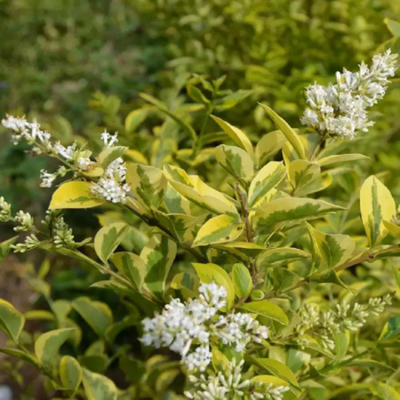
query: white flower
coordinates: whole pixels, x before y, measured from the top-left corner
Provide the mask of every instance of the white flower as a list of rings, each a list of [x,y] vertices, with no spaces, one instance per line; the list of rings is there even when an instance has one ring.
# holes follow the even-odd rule
[[[57,173],[52,173],[52,174],[43,169],[40,172],[40,177],[42,181],[41,185],[39,186],[49,188],[53,185],[52,184],[57,177]]]
[[[358,72],[354,73],[344,69],[342,73],[336,72],[336,84],[326,87],[316,84],[309,86],[306,90],[306,99],[308,106],[300,120],[302,124],[314,129],[322,135],[327,134],[344,138],[353,139],[357,130],[366,131],[374,124],[368,120],[367,108],[372,107],[378,100],[382,99],[389,84],[389,77],[394,76],[396,68],[395,66],[397,55],[392,55],[389,49],[385,53],[374,56],[371,68],[362,63]]]
[[[195,351],[182,358],[182,360],[189,370],[197,369],[203,372],[210,363],[212,358],[212,354],[208,346],[203,345],[196,348]]]
[[[107,147],[112,147],[114,144],[118,142],[117,135],[118,137],[117,133],[113,135],[112,135],[105,130],[101,135],[101,139],[102,139],[104,143],[104,147],[109,148]]]

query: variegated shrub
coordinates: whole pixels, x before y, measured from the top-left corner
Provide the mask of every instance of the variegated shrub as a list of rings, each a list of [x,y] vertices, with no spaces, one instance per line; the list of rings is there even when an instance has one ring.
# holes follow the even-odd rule
[[[400,227],[395,200],[383,182],[385,174],[364,176],[370,160],[362,154],[346,153],[353,140],[368,140],[369,119],[366,110],[382,98],[395,71],[396,57],[389,52],[375,56],[370,67],[362,63],[359,71],[338,73],[336,83],[326,87],[315,84],[306,89],[308,107],[301,120],[308,130],[294,129],[268,106],[259,105],[277,127],[258,140],[215,115],[214,102],[221,81],[202,83],[213,95],[208,97],[198,87],[190,87],[191,95],[205,112],[205,125],[211,116],[216,133],[205,135],[152,98],[148,98],[185,137],[181,142],[159,141],[152,147],[152,163],[139,150],[117,145],[117,135],[102,133],[103,149],[98,155],[76,144],[65,147],[40,128],[40,124],[9,116],[2,123],[13,131],[13,141],[27,140],[35,154],[46,154],[59,160],[62,166],[54,173],[42,171],[42,186],[51,187],[58,178],[70,178],[55,189],[46,217],[39,225],[23,210],[14,214],[9,204],[1,197],[0,221],[14,223],[16,232],[28,232],[20,243],[17,236],[1,244],[2,259],[12,250],[18,253],[39,249],[67,257],[96,269],[105,277],[91,286],[117,294],[120,309],[111,309],[107,303],[87,297],[54,300],[44,278],[50,267],[48,263],[28,277],[48,303],[48,308],[23,314],[3,299],[0,303],[0,327],[10,339],[1,351],[35,366],[46,376],[48,393],[58,398],[98,400],[135,399],[331,399],[400,399],[399,372],[400,319],[398,315],[400,275],[398,268]],[[61,210],[97,207],[101,227],[94,238],[76,242]],[[25,320],[47,319],[51,330],[33,336],[24,329]],[[98,338],[82,352],[80,320]],[[119,342],[119,334],[129,329],[131,339]]]

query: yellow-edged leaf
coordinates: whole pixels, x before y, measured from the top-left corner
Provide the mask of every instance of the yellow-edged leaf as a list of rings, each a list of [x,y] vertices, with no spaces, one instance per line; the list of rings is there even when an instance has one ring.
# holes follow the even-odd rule
[[[85,393],[88,400],[117,400],[118,396],[118,391],[114,383],[110,379],[103,375],[96,373],[90,371],[86,369],[83,369],[83,384]]]
[[[110,164],[118,158],[123,156],[126,152],[128,149],[127,147],[119,146],[112,146],[114,147],[109,147],[103,150],[99,155],[97,161],[99,167],[103,168],[103,170],[107,168]]]
[[[125,237],[125,236],[128,231],[129,227],[126,223],[118,222],[106,226],[100,229],[96,235],[94,241],[94,248],[98,257],[106,264],[109,258]]]
[[[217,161],[232,175],[237,179],[242,178],[240,179],[248,180],[252,178],[254,171],[254,164],[252,159],[248,153],[240,148],[235,146],[219,145],[215,150],[215,156]]]
[[[279,130],[277,130],[268,133],[262,137],[259,141],[256,146],[255,153],[256,160],[257,162],[257,166],[260,167],[268,160],[268,158],[272,156],[280,150],[281,150],[284,144],[287,140],[285,135]]]
[[[258,301],[247,303],[242,304],[239,309],[246,311],[250,313],[261,315],[268,318],[272,319],[278,322],[283,325],[288,325],[289,321],[287,316],[283,310],[278,306],[266,300],[261,300],[263,301]]]
[[[279,265],[287,264],[300,259],[304,259],[309,257],[309,254],[299,249],[287,247],[282,247],[268,250],[263,253],[257,258],[256,262],[257,268],[261,269],[265,269]]]
[[[234,285],[235,291],[236,296],[240,299],[249,296],[253,287],[253,281],[250,273],[248,268],[242,264],[234,264],[232,268],[232,280]]]
[[[82,380],[82,370],[80,365],[78,361],[73,357],[69,356],[65,356],[61,358],[59,370],[60,372],[60,378],[63,385],[66,388],[73,391],[77,390]]]
[[[374,176],[370,176],[364,183],[361,188],[360,197],[360,206],[362,219],[370,245],[374,246],[380,243],[383,238],[387,235],[388,231],[384,224],[383,220],[391,221],[396,214],[396,209],[395,202],[389,190]]]
[[[65,209],[86,208],[90,208],[99,206],[105,203],[105,200],[98,199],[94,197],[91,193],[91,183],[87,182],[79,181],[72,181],[64,184],[57,188],[52,197],[49,207],[49,209]]]
[[[361,154],[342,154],[340,155],[333,155],[322,158],[318,160],[317,161],[317,162],[321,167],[337,163],[347,162],[361,160],[370,159],[370,158]]]
[[[242,233],[244,229],[244,223],[240,221],[236,218],[228,215],[219,215],[207,221],[200,229],[193,243],[193,247],[199,246],[203,246],[212,244],[223,243],[232,241],[239,237]]]
[[[142,258],[137,255],[133,253],[127,252],[119,252],[112,255],[110,259],[118,270],[122,273],[129,277],[139,291],[141,291],[147,272],[147,268],[145,263]]]
[[[18,311],[12,304],[0,298],[0,329],[4,331],[15,343],[18,343],[19,337],[24,325],[25,321],[23,314]]]
[[[319,165],[305,160],[296,160],[291,162],[288,168],[288,173],[289,179],[294,188],[298,190],[305,186],[309,184],[316,179],[317,179],[321,172],[321,169]]]

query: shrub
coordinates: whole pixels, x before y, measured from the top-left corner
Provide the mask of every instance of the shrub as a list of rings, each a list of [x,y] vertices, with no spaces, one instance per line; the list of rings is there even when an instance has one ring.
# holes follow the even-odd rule
[[[358,72],[337,73],[334,86],[311,85],[306,91],[307,107],[301,121],[307,128],[304,132],[294,129],[270,107],[259,105],[278,127],[261,138],[254,148],[251,139],[240,129],[214,115],[210,116],[222,132],[208,138],[147,95],[148,99],[172,119],[172,136],[164,138],[176,152],[164,151],[149,162],[142,153],[118,144],[118,137],[105,131],[101,136],[103,148],[96,157],[85,145],[62,145],[36,123],[8,115],[2,124],[13,131],[12,141],[27,141],[35,155],[45,154],[61,162],[56,172],[41,171],[42,186],[49,187],[63,180],[53,194],[45,219],[38,225],[27,211],[13,212],[10,204],[1,198],[0,220],[16,225],[14,230],[24,235],[21,243],[16,236],[1,244],[2,259],[11,251],[22,253],[37,249],[64,256],[96,269],[104,277],[91,287],[117,295],[117,307],[87,296],[54,300],[44,279],[51,266],[47,263],[36,273],[32,268],[27,277],[47,301],[47,307],[23,314],[3,299],[0,303],[0,328],[9,336],[9,344],[0,350],[38,368],[47,379],[48,395],[72,399],[192,398],[197,399],[329,399],[378,397],[382,399],[397,398],[399,318],[394,315],[400,275],[396,265],[391,263],[399,254],[397,238],[400,232],[395,202],[388,188],[375,175],[361,180],[368,157],[355,153],[345,153],[355,135],[361,140],[372,123],[367,112],[384,94],[395,71],[396,57],[389,52],[374,56],[371,67],[362,64]],[[93,239],[76,240],[61,210],[100,207],[106,208],[98,218],[102,225]],[[48,331],[31,335],[24,327],[27,320],[48,320]],[[220,94],[221,81],[201,80],[213,99]],[[193,86],[191,94],[209,110],[210,100]],[[186,135],[179,143],[174,142],[177,128]],[[216,147],[204,147],[215,141],[224,142]]]

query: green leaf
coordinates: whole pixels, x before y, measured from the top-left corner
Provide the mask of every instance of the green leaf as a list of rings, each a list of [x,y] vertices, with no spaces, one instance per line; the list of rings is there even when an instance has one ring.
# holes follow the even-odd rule
[[[266,300],[261,300],[263,301],[258,301],[254,302],[246,303],[241,306],[240,305],[240,309],[247,312],[256,314],[261,315],[274,320],[278,322],[283,325],[288,325],[289,321],[284,311],[278,306]]]
[[[19,336],[24,326],[25,320],[24,316],[10,303],[4,300],[0,299],[0,329],[4,331],[15,343],[18,343]]]
[[[105,334],[108,343],[113,344],[115,340],[119,333],[123,331],[125,329],[138,324],[138,320],[137,316],[133,315],[128,315],[122,320],[117,322],[111,325],[106,329]]]
[[[253,180],[250,185],[247,203],[249,207],[256,205],[256,203],[272,189],[280,183],[286,175],[286,171],[284,166],[282,162],[270,162],[262,168],[258,173]]]
[[[201,91],[201,90],[196,87],[192,85],[188,84],[186,87],[189,97],[195,101],[196,102],[207,105],[211,103],[210,102]]]
[[[11,249],[11,246],[18,240],[19,236],[15,236],[1,243],[0,244],[0,263],[2,263],[9,253]]]
[[[318,160],[317,161],[318,165],[322,167],[325,166],[333,164],[360,160],[370,159],[370,158],[364,155],[360,154],[343,154],[339,155],[333,155],[322,158]]]
[[[254,155],[254,151],[251,142],[247,136],[238,128],[228,123],[217,117],[212,115],[213,120],[221,127],[224,131],[235,143],[246,151],[253,160]]]
[[[259,141],[256,146],[255,152],[255,156],[257,161],[257,166],[260,167],[265,164],[269,157],[273,156],[277,152],[282,149],[283,146],[287,140],[285,135],[279,130],[277,130],[268,133],[262,137]]]
[[[303,144],[301,140],[295,131],[290,127],[288,123],[284,120],[268,106],[261,104],[260,105],[267,113],[286,137],[293,147],[298,155],[300,159],[305,159],[305,152]]]
[[[400,336],[400,317],[393,317],[389,319],[389,320],[385,325],[380,335],[379,340],[380,341],[385,341],[389,340],[396,339]]]
[[[392,265],[392,269],[393,275],[395,279],[396,284],[398,289],[400,289],[400,272],[395,265]]]
[[[342,207],[320,200],[301,198],[290,197],[286,198],[282,198],[269,202],[267,208],[257,211],[256,211],[252,217],[252,224],[259,233],[271,233],[276,225],[283,222],[307,220],[310,219],[318,218],[323,215],[334,211],[343,210]]]
[[[333,268],[337,266],[342,264],[350,259],[355,249],[355,242],[350,236],[338,234],[326,234],[320,231],[314,230],[314,236],[319,249],[324,260],[329,268]]]
[[[141,291],[147,272],[147,268],[145,262],[137,255],[133,253],[127,252],[119,252],[112,255],[110,259],[117,269],[122,273],[129,277],[139,291]]]
[[[396,214],[396,207],[395,202],[389,190],[374,176],[370,176],[364,183],[361,188],[360,197],[360,204],[362,220],[365,228],[370,245],[374,246],[380,243],[383,238],[387,235],[388,231],[383,222],[383,220],[391,221]]]
[[[111,311],[107,304],[97,301],[93,301],[87,297],[80,297],[72,302],[72,306],[96,333],[99,337],[104,338],[105,332],[108,327],[113,323],[113,316]]]
[[[36,356],[40,363],[45,369],[50,370],[53,364],[55,355],[57,354],[60,348],[64,343],[68,339],[69,339],[74,328],[68,328],[66,329],[59,329],[50,331],[43,334],[39,336],[35,342],[34,348]]]
[[[100,229],[96,235],[94,241],[94,248],[98,257],[105,263],[106,263],[115,250],[120,244],[123,240],[129,228],[128,224],[122,223],[113,223]]]
[[[332,269],[329,269],[314,275],[313,274],[310,280],[313,282],[318,283],[333,283],[344,288],[348,290],[350,290],[339,277],[336,272]]]
[[[128,149],[127,147],[119,146],[113,146],[115,147],[110,147],[103,150],[99,155],[97,161],[99,167],[103,168],[104,171],[113,161],[114,161],[118,158],[122,157],[126,152]]]
[[[70,356],[65,356],[61,358],[59,370],[60,378],[62,383],[64,387],[70,390],[75,391],[77,390],[82,380],[82,370],[80,365],[78,361],[74,358]]]
[[[238,220],[234,217],[226,215],[219,215],[213,218],[212,218],[205,223],[200,229],[193,243],[192,247],[214,244],[230,242],[238,238],[242,233],[244,229],[244,223]]]
[[[143,93],[139,93],[140,97],[152,104],[156,107],[162,112],[164,113],[178,123],[178,124],[182,129],[184,131],[194,140],[197,138],[196,133],[193,128],[179,117],[173,113],[167,110],[164,104],[153,97],[147,94]]]
[[[90,208],[99,206],[105,203],[105,200],[98,199],[94,197],[91,193],[91,183],[87,182],[79,181],[73,181],[62,184],[60,187],[59,186],[53,194],[49,207],[50,210],[55,209],[69,209]]]
[[[232,306],[234,302],[235,292],[233,283],[228,274],[224,269],[217,265],[210,263],[207,264],[193,263],[193,265],[198,275],[201,282],[206,283],[210,283],[214,282],[222,286],[226,289],[227,293],[227,305],[228,311]]]
[[[234,146],[220,145],[215,150],[215,156],[217,161],[232,175],[237,179],[241,179],[248,180],[252,178],[254,171],[254,164],[252,159],[247,152],[238,147]]]
[[[0,347],[0,353],[3,353],[12,357],[18,358],[22,360],[27,363],[31,364],[37,368],[39,368],[39,363],[35,356],[27,352],[18,349],[12,348],[8,348]]]
[[[387,18],[385,18],[384,21],[390,31],[393,35],[394,36],[400,36],[400,22]]]
[[[336,362],[337,362],[341,361],[344,356],[346,355],[349,345],[349,336],[348,331],[346,332],[336,332],[334,335],[335,344],[336,358]]]
[[[288,173],[290,182],[296,190],[299,190],[305,186],[316,180],[320,174],[321,170],[320,166],[318,164],[314,163],[304,160],[295,160],[289,164]]]
[[[258,383],[258,382],[262,384],[262,388],[271,384],[272,384],[272,388],[278,386],[285,386],[283,387],[289,386],[288,382],[287,381],[276,376],[268,375],[258,375],[254,377],[249,380],[253,383]]]
[[[111,380],[104,376],[90,371],[86,369],[83,369],[83,382],[84,390],[88,400],[117,400],[118,396],[118,391],[115,385]]]
[[[167,186],[167,180],[164,175],[162,170],[151,166],[136,164],[129,164],[127,168],[126,180],[130,187],[132,192],[135,196],[143,205],[148,207],[153,206],[157,209],[164,199]]]
[[[175,259],[177,248],[176,243],[166,237],[167,236],[157,234],[153,236],[141,252],[140,257],[146,265],[147,274],[146,275],[144,284],[144,288],[151,292],[158,298],[162,299],[166,286],[166,282],[171,266]]]
[[[212,363],[215,371],[222,371],[227,369],[228,367],[229,369],[229,361],[227,357],[215,346],[212,346]]]
[[[299,387],[299,384],[294,374],[287,366],[276,360],[267,358],[255,358],[251,357],[251,361],[260,368],[265,370],[271,373],[277,377],[295,386],[295,387]]]
[[[277,248],[265,251],[257,258],[256,264],[258,269],[265,269],[276,266],[277,264],[282,265],[287,264],[296,260],[308,258],[310,255],[302,250],[294,248],[286,247]]]
[[[236,296],[240,299],[249,296],[253,286],[253,283],[251,275],[248,269],[245,265],[241,264],[234,264],[232,270],[232,280],[234,285],[235,291]]]
[[[128,354],[123,354],[119,360],[119,366],[121,370],[131,382],[135,385],[139,385],[146,370],[145,366],[143,362],[127,355]]]

